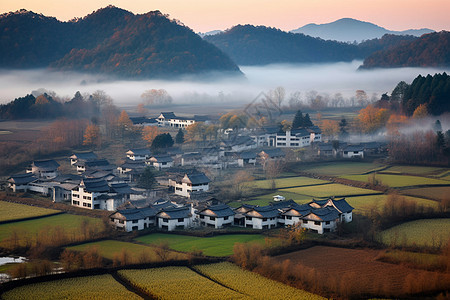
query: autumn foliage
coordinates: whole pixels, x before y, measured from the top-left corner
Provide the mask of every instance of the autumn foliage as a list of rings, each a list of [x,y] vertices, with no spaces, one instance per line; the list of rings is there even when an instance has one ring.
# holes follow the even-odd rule
[[[364,133],[373,133],[385,126],[389,118],[390,113],[387,109],[381,108],[376,108],[372,105],[368,105],[368,106],[360,111],[358,117],[358,121],[360,129]]]

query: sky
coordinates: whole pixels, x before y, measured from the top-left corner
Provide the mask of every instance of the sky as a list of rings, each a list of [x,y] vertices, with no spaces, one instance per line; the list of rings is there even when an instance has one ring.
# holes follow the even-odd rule
[[[15,11],[23,8],[65,21],[77,17],[83,17],[100,8],[111,4],[137,14],[155,10],[159,10],[173,18],[179,20],[196,32],[205,32],[218,29],[224,30],[238,24],[264,25],[289,31],[311,23],[321,24],[331,22],[341,18],[348,17],[377,24],[390,30],[400,30],[426,28],[438,31],[445,30],[450,30],[450,0],[276,0],[230,0],[224,1],[202,0],[62,0],[0,0],[0,13]]]

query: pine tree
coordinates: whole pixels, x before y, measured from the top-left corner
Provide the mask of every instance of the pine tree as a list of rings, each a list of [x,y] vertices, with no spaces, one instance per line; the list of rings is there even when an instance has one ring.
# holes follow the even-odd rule
[[[303,119],[303,123],[302,127],[311,127],[315,125],[312,122],[308,113],[306,113]]]
[[[176,138],[175,136],[175,141],[177,144],[181,144],[184,143],[184,133],[182,129],[180,128],[177,133]]]
[[[155,137],[155,138],[152,143],[152,148],[168,148],[173,146],[174,142],[170,134],[168,133],[164,133]]]
[[[137,185],[139,188],[143,188],[149,190],[156,184],[156,181],[152,170],[151,167],[147,166],[144,170],[142,174],[140,176],[138,180]]]
[[[302,113],[301,110],[298,110],[295,115],[292,124],[292,129],[297,129],[303,127],[304,122],[304,118]]]
[[[443,131],[442,130],[442,126],[440,120],[436,120],[436,121],[433,127],[434,131],[439,132]]]
[[[342,118],[339,124],[340,130],[340,136],[341,138],[345,138],[348,134],[347,129],[347,124],[348,124],[345,118]]]

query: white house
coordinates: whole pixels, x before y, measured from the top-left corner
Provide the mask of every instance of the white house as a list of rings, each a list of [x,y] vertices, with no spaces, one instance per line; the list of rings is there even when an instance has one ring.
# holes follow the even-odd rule
[[[26,171],[27,173],[31,173],[35,175],[40,178],[53,178],[57,176],[58,174],[58,169],[60,165],[55,161],[53,160],[41,160],[39,161],[35,161],[28,167]]]
[[[330,207],[326,207],[322,208],[311,210],[311,212],[302,218],[302,223],[301,227],[308,229],[320,234],[327,232],[335,231],[336,228],[339,221],[339,213],[334,208]]]
[[[190,153],[186,153],[182,155],[181,156],[181,166],[192,166],[201,164],[202,160],[202,155],[198,152],[192,152]]]
[[[178,117],[172,112],[162,112],[156,120],[158,121],[158,126],[163,127],[164,127],[185,128],[190,125],[194,124],[196,120],[183,117]]]
[[[334,198],[330,198],[326,200],[314,200],[309,203],[310,206],[314,208],[332,207],[336,209],[339,215],[339,217],[340,221],[345,222],[351,222],[352,220],[352,212],[354,208],[348,204],[348,202],[343,198],[338,200],[332,199]]]
[[[71,162],[71,165],[75,165],[78,161],[84,160],[82,161],[96,160],[98,159],[97,155],[91,151],[92,152],[87,152],[75,153],[71,156],[69,157]]]
[[[83,173],[87,171],[107,171],[112,172],[114,168],[116,167],[112,165],[105,159],[98,159],[96,160],[88,160],[90,161],[79,160],[74,164],[76,167],[79,174]]]
[[[238,158],[238,166],[240,167],[244,167],[250,165],[256,166],[256,160],[257,154],[254,152],[242,152],[237,154]]]
[[[342,149],[342,157],[345,158],[364,158],[364,146],[360,145],[349,145]]]
[[[20,174],[11,176],[8,180],[8,187],[14,192],[22,191],[26,192],[28,189],[28,184],[37,180],[37,177],[32,173],[27,173],[25,174]]]
[[[244,213],[245,219],[245,227],[249,228],[258,229],[269,229],[277,227],[279,211],[275,207],[268,205],[270,206],[255,207]]]
[[[101,195],[106,194],[111,190],[107,183],[104,179],[90,179],[86,178],[81,181],[79,185],[72,189],[72,205],[83,208],[92,209],[101,209],[100,202],[97,198]]]
[[[285,132],[279,130],[279,128],[275,128],[271,127],[267,128],[263,128],[257,131],[255,131],[249,136],[255,141],[257,145],[262,147],[266,146],[280,148],[299,148],[309,146],[313,142],[321,142],[321,129],[317,126],[309,127],[289,130]]]
[[[144,160],[148,159],[151,155],[151,153],[149,149],[145,148],[140,148],[142,149],[131,149],[126,152],[126,155],[128,159],[135,161]]]
[[[169,208],[164,209],[157,214],[156,219],[157,217],[158,228],[169,231],[172,231],[178,229],[186,229],[192,226],[193,215],[191,213],[191,206],[183,206],[185,207]]]
[[[195,192],[199,192],[201,191],[205,192],[209,190],[209,184],[210,180],[205,174],[200,172],[185,174],[184,177],[178,176],[175,180],[169,179],[169,185],[174,187],[174,191],[176,195],[184,196],[189,198],[191,193]]]
[[[117,229],[122,230],[128,232],[135,230],[142,230],[156,225],[156,215],[159,211],[158,209],[151,207],[144,208],[139,208],[119,210],[110,215],[110,223],[114,225]]]
[[[148,165],[150,165],[154,167],[155,169],[160,170],[173,167],[174,163],[174,161],[172,157],[168,155],[155,155],[151,157],[146,161],[147,166]]]
[[[234,217],[235,213],[228,205],[224,204],[220,204],[218,205],[213,205],[200,210],[196,212],[197,217],[199,221],[200,225],[208,227],[221,228],[228,226],[234,225]]]

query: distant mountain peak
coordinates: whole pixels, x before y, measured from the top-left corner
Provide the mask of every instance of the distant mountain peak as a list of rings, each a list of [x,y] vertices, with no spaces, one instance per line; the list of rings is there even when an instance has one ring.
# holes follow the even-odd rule
[[[294,33],[300,33],[314,37],[318,37],[327,40],[333,40],[345,42],[359,42],[376,38],[380,38],[385,34],[408,35],[421,36],[422,34],[434,32],[433,30],[427,29],[416,29],[401,31],[392,31],[372,23],[351,18],[345,17],[329,23],[319,24],[312,23],[291,31]]]

